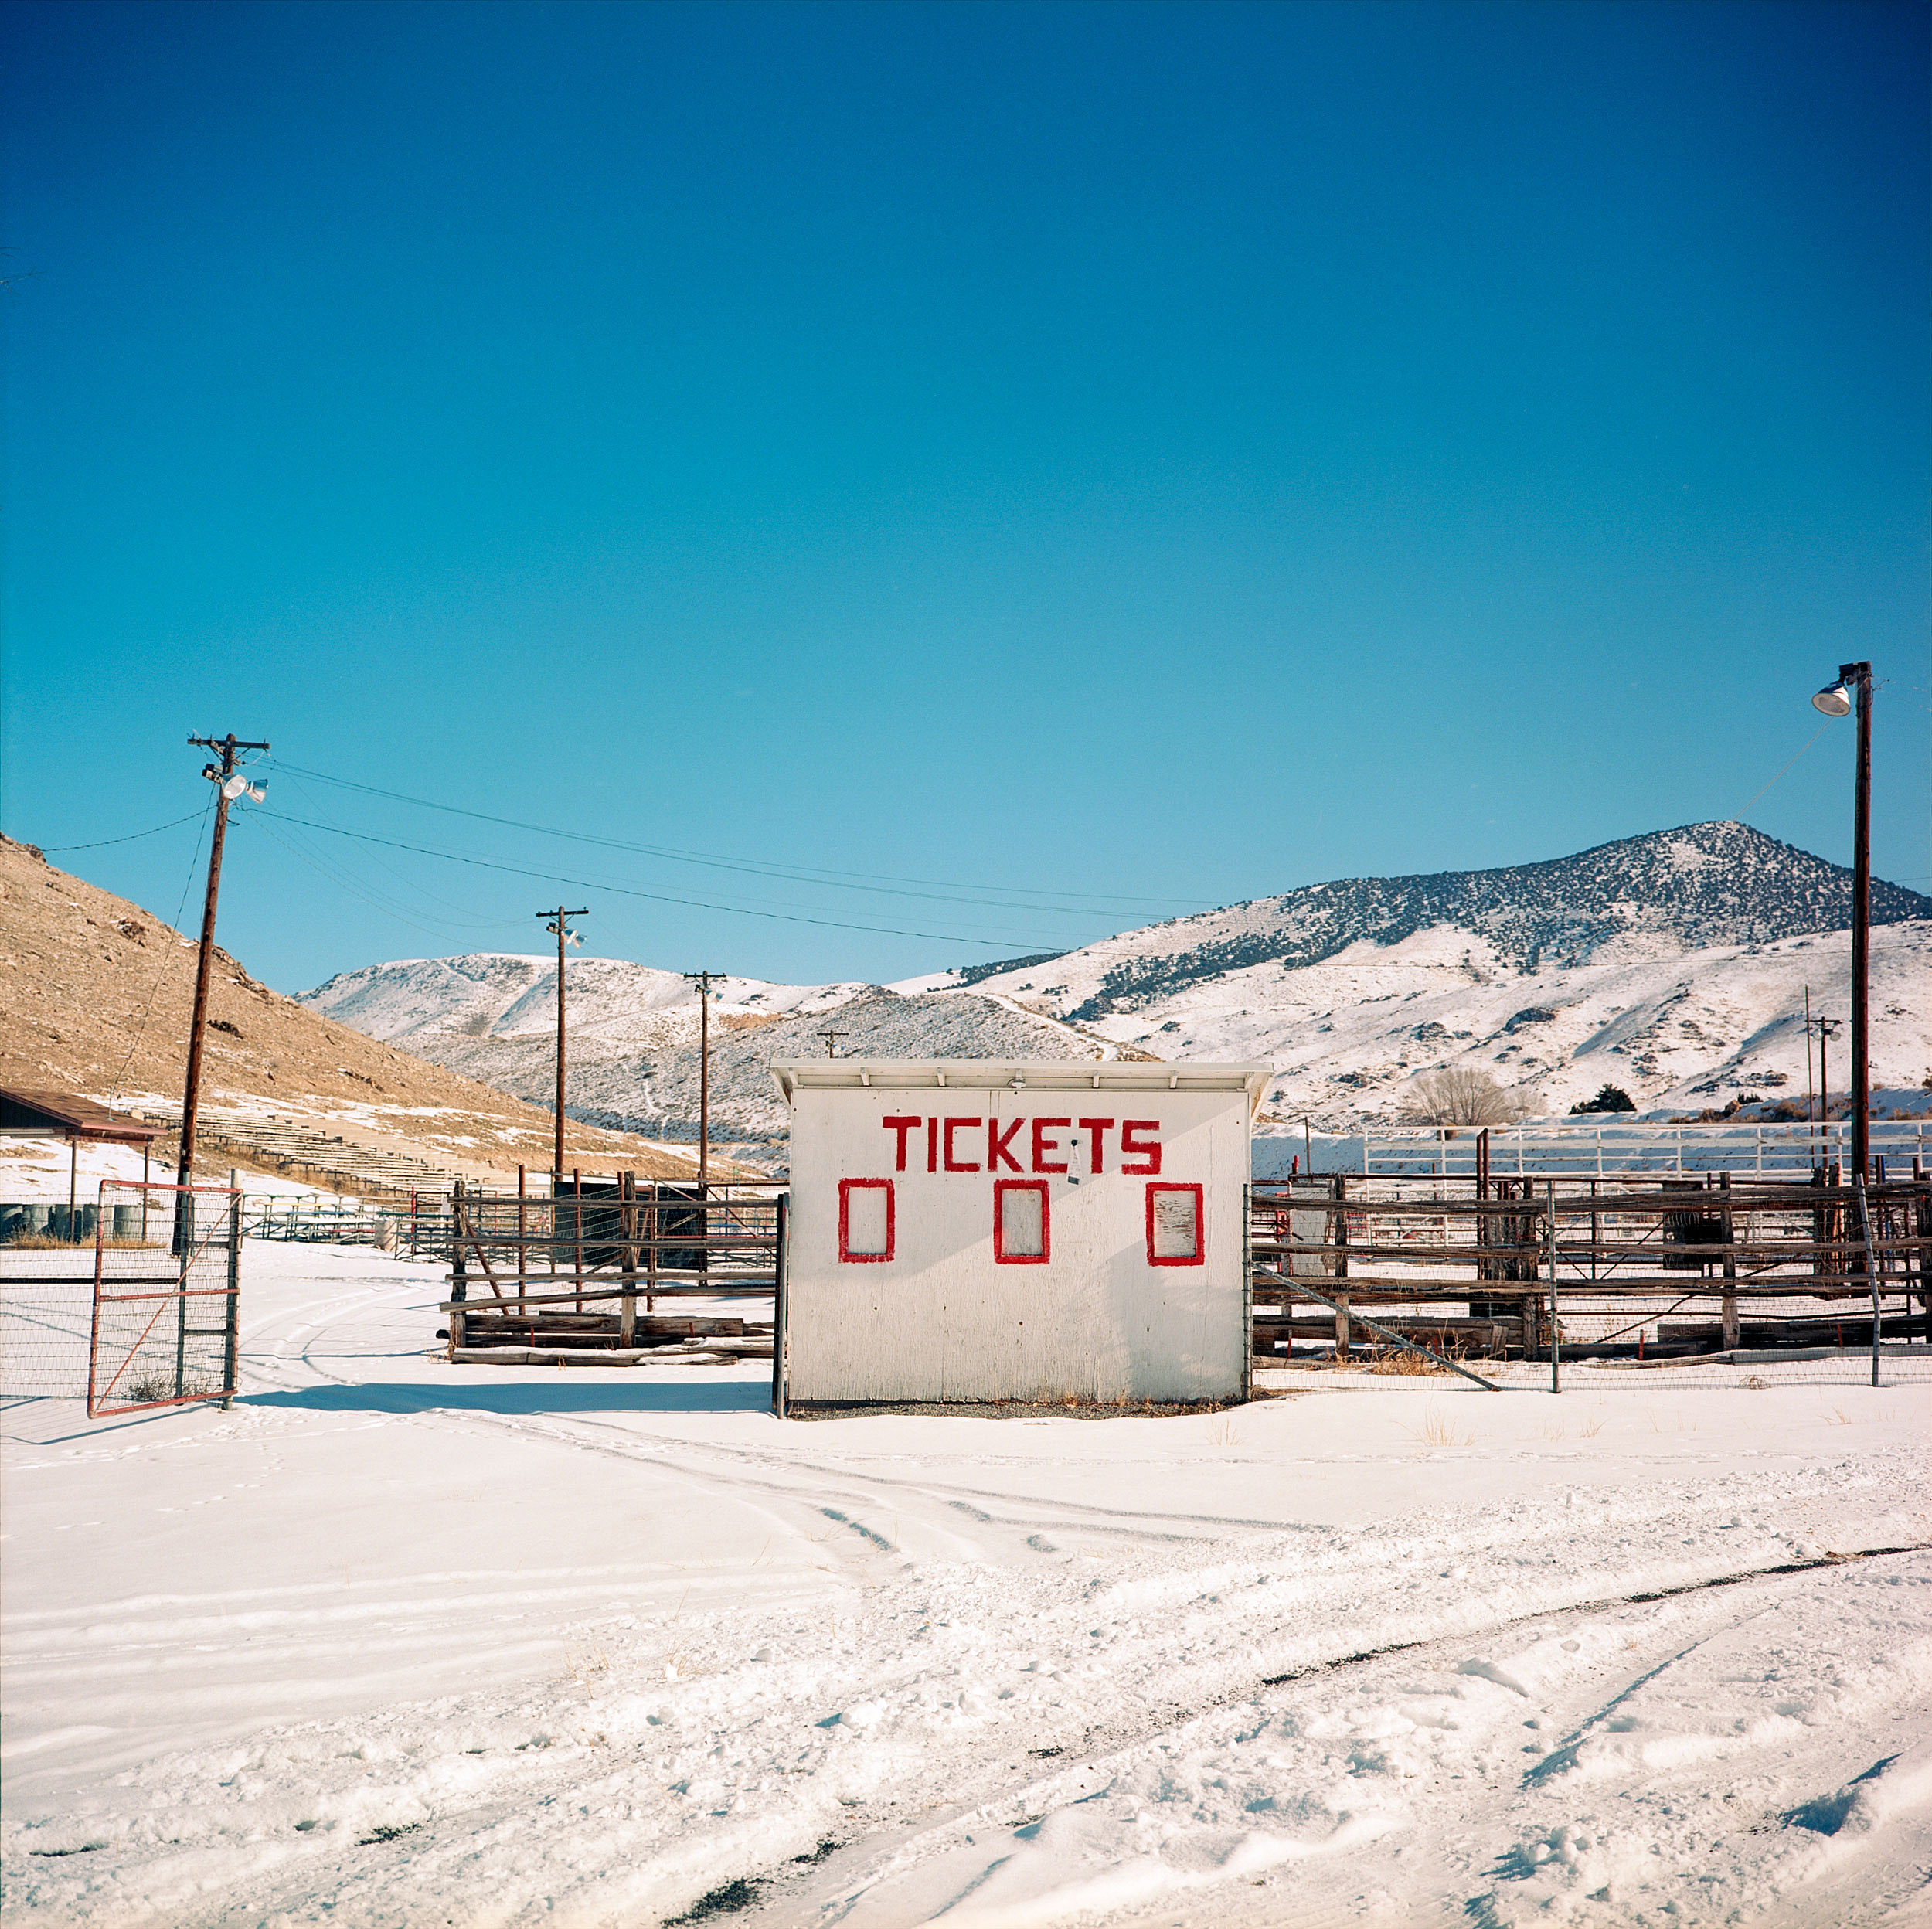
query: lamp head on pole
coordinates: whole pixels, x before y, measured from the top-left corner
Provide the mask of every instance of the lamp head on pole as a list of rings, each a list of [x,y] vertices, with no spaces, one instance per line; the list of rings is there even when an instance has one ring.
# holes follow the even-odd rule
[[[1869,700],[1872,683],[1872,667],[1869,660],[1840,665],[1835,682],[1818,692],[1811,699],[1815,707],[1828,717],[1839,718],[1849,714],[1853,708],[1855,693],[1862,689]]]

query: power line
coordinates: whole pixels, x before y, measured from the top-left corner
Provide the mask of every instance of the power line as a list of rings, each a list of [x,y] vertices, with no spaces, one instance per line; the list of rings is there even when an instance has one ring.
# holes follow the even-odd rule
[[[357,873],[349,865],[317,852],[308,839],[291,828],[287,836],[282,836],[251,812],[255,827],[338,887],[387,916],[434,938],[447,934],[478,931],[503,932],[522,928],[519,922],[503,919],[481,919],[466,914],[475,907],[456,903],[431,890],[373,852],[367,853],[369,862],[414,895],[458,916],[450,917],[400,900],[383,886]],[[314,801],[299,779],[287,779],[294,789]]]
[[[111,1105],[122,1088],[130,1065],[143,1039],[173,945],[165,943],[148,995],[141,1007],[140,1022],[107,1096]],[[203,824],[191,856],[183,889],[171,929],[173,937],[179,938],[179,927],[198,870],[202,840],[209,818],[213,815],[216,800],[213,797],[199,815]]]
[[[120,837],[67,846],[40,846],[43,852],[58,854],[97,849],[150,837],[206,815],[205,811],[192,813],[148,830]]]
[[[365,903],[383,915],[440,942],[451,932],[508,930],[508,920],[479,923],[441,920],[437,925],[423,922],[375,889],[355,879],[353,874],[307,850],[292,836],[284,836],[258,819],[260,814],[251,814],[256,819],[250,825],[346,894]]]
[[[1739,821],[1742,821],[1744,813],[1781,779],[1784,775],[1803,757],[1825,729],[1828,728],[1832,720],[1828,719],[1804,743],[1747,802],[1737,814]]]
[[[927,896],[929,892],[1003,891],[1009,898],[1058,898],[1093,905],[1196,906],[1198,899],[1100,894],[909,878],[739,859],[584,833],[477,811],[356,782],[301,767],[277,762],[276,768],[367,794],[522,831],[676,862],[796,882],[895,896]],[[1053,912],[1051,905],[1009,903],[1002,899],[965,900],[955,896],[940,896],[941,902],[980,902],[997,907]]]
[[[952,944],[1012,947],[1019,951],[1055,950],[1057,941],[1003,937],[981,937],[872,926],[792,913],[757,909],[689,899],[601,881],[579,879],[546,871],[437,849],[260,808],[252,815],[361,842],[580,889],[604,891],[650,901],[736,915],[878,934],[906,936]]]

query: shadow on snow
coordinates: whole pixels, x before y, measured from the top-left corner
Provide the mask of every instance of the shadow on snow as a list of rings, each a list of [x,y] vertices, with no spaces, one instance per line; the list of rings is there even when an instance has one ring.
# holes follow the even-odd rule
[[[512,1415],[603,1412],[672,1413],[768,1411],[771,1402],[769,1385],[747,1379],[723,1382],[615,1382],[555,1385],[542,1381],[519,1380],[491,1385],[454,1386],[393,1382],[319,1386],[242,1395],[236,1401],[236,1407],[404,1414],[445,1411]]]

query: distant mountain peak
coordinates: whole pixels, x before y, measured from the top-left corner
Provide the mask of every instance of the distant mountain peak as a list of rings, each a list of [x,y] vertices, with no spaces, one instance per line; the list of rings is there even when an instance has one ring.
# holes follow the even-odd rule
[[[1291,968],[1318,964],[1365,941],[1385,948],[1435,928],[1465,932],[1502,967],[1526,972],[1584,964],[1614,945],[1650,951],[1767,942],[1849,924],[1852,872],[1733,820],[1694,824],[1616,840],[1566,857],[1497,869],[1335,880],[1153,926],[1088,947],[1046,966],[1026,961],[1043,977],[1078,958],[1091,991],[1062,1015],[1081,1022],[1140,1009],[1196,982],[1267,962]],[[1932,916],[1932,898],[1875,879],[1871,915],[1880,925]]]

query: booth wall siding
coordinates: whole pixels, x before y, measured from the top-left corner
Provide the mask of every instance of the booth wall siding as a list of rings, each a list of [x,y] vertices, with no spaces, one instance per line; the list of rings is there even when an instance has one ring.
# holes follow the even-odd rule
[[[1243,1090],[939,1090],[923,1086],[799,1089],[794,1097],[788,1369],[791,1396],[797,1401],[1175,1403],[1240,1399],[1246,1381],[1243,1207],[1250,1152],[1249,1102]],[[879,1183],[889,1183],[889,1257],[881,1251],[887,1220]]]

